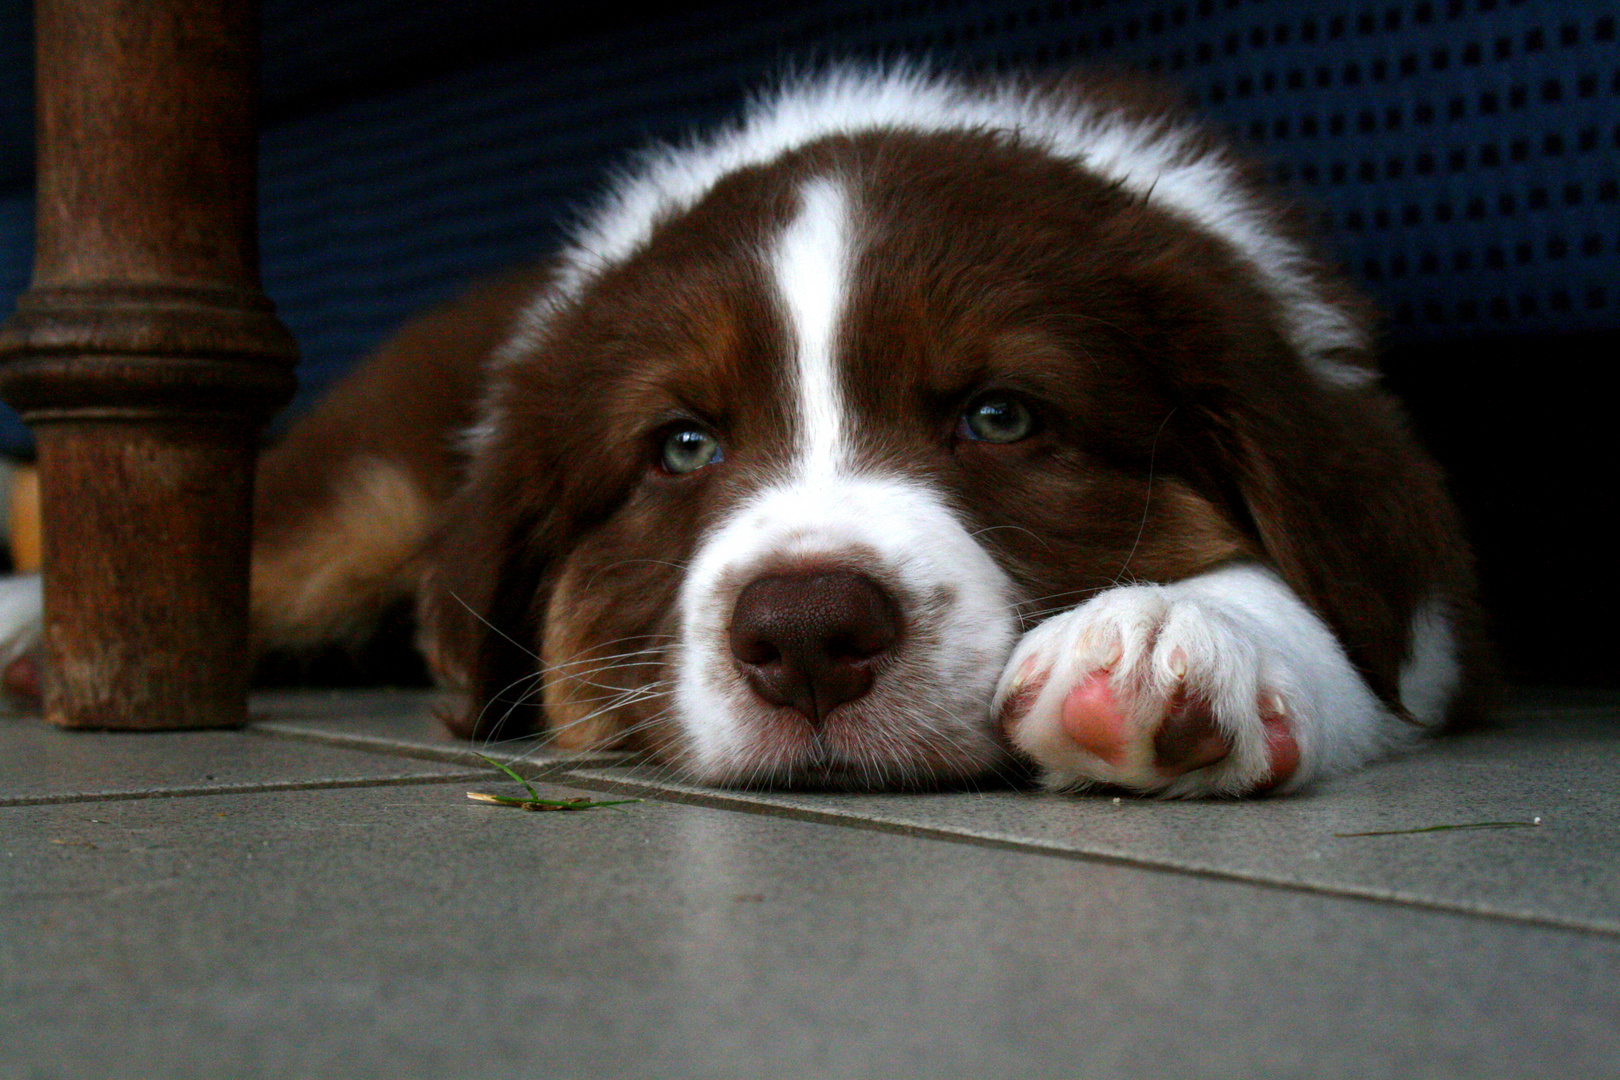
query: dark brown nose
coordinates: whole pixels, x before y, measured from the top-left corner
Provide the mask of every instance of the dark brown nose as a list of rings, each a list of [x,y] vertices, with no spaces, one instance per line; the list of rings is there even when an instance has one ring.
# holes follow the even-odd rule
[[[895,601],[876,582],[852,570],[779,574],[758,578],[745,587],[736,602],[729,631],[730,647],[738,667],[758,696],[773,704],[792,707],[813,722],[820,722],[835,706],[860,698],[871,688],[878,660],[900,638],[902,623]]]

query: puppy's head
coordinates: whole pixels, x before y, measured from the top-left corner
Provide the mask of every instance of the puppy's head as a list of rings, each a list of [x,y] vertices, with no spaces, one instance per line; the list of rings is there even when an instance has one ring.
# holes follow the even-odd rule
[[[1231,243],[1132,187],[1001,127],[962,124],[918,131],[888,124],[788,138],[708,168],[701,184],[676,171],[628,192],[571,256],[494,365],[468,482],[453,505],[429,634],[470,667],[482,733],[543,722],[564,745],[650,747],[707,782],[900,785],[970,778],[1006,760],[987,705],[1016,637],[1031,624],[1120,581],[1182,578],[1252,549],[1254,532],[1218,429],[1223,398],[1246,379],[1306,378],[1278,296]]]

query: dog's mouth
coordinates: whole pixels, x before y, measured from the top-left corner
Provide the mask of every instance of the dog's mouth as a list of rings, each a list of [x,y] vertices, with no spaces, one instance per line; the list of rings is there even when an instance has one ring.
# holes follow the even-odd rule
[[[868,706],[815,724],[787,709],[750,710],[752,716],[732,718],[733,731],[746,732],[741,744],[722,757],[701,758],[690,753],[677,753],[677,764],[698,782],[732,789],[853,792],[906,791],[918,792],[1021,785],[1031,779],[1029,768],[989,723],[959,726],[947,736],[937,726],[911,723],[903,714],[885,715],[884,710]]]
[[[688,774],[703,783],[732,788],[857,791],[934,790],[1022,779],[1014,752],[989,713],[995,678],[1005,660],[1000,635],[985,634],[992,644],[975,649],[976,641],[958,650],[940,643],[931,627],[874,662],[855,691],[817,688],[800,694],[754,677],[748,659],[712,646],[691,682],[676,683],[677,755]]]
[[[815,757],[793,765],[717,779],[709,778],[709,783],[737,790],[809,793],[926,793],[1027,787],[1035,782],[1035,774],[1023,760],[1008,753],[997,753],[991,760],[969,766],[961,762],[957,767],[929,769],[908,761],[882,762],[843,760],[831,755]]]

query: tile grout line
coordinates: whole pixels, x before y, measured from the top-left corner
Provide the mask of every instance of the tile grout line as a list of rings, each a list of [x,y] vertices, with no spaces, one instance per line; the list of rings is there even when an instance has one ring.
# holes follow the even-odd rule
[[[1181,865],[1119,852],[1077,850],[1043,842],[897,821],[887,821],[851,813],[791,806],[655,784],[566,771],[546,777],[547,781],[610,793],[634,794],[660,801],[798,820],[810,823],[861,829],[917,838],[1021,852],[1075,861],[1087,861],[1244,884],[1317,896],[1393,905],[1502,922],[1620,938],[1620,925],[1438,900],[1421,896],[1354,886],[1332,886],[1204,866]]]
[[[441,747],[391,742],[371,736],[343,734],[289,725],[282,721],[251,723],[240,731],[258,737],[310,743],[375,753],[379,755],[489,768],[478,756],[484,752],[470,745],[465,749],[454,746]],[[583,758],[535,760],[518,757],[505,761],[532,779],[547,777],[558,771],[605,767],[626,764],[633,759],[627,755],[597,755]],[[499,743],[484,749],[497,750]]]
[[[485,772],[455,772],[384,777],[333,778],[324,780],[274,781],[235,784],[178,786],[170,788],[25,796],[0,797],[0,808],[82,803],[265,793],[269,792],[334,790],[370,787],[387,787],[466,782],[487,779],[489,774]]]

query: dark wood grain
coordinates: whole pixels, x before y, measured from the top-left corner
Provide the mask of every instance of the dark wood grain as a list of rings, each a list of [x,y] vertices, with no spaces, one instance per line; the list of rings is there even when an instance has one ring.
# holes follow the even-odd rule
[[[30,289],[0,333],[0,392],[32,424],[37,437],[43,508],[46,610],[44,673],[46,713],[62,725],[116,728],[214,727],[243,722],[248,675],[247,578],[253,460],[259,429],[291,392],[295,348],[259,287],[256,241],[256,5],[247,0],[40,0],[36,8],[39,158],[36,262]]]

